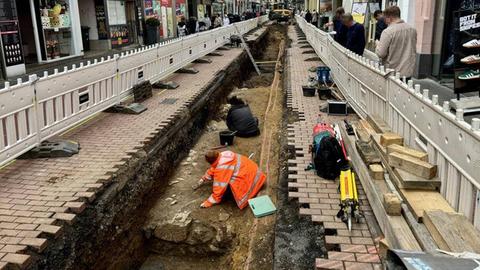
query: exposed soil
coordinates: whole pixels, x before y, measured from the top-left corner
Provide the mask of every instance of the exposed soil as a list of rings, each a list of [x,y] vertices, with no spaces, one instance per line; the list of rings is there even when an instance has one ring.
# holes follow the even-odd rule
[[[169,185],[166,189],[158,193],[158,199],[150,212],[145,228],[150,228],[166,220],[170,220],[179,213],[185,213],[196,222],[227,227],[232,236],[231,243],[225,245],[225,249],[221,249],[215,252],[210,249],[206,251],[204,246],[200,244],[187,247],[183,244],[176,246],[170,243],[163,245],[154,239],[151,235],[150,256],[144,264],[141,269],[273,269],[273,251],[276,215],[256,219],[249,208],[240,210],[233,200],[224,201],[220,204],[208,209],[200,209],[200,204],[211,194],[211,186],[205,185],[194,191],[192,187],[201,177],[208,168],[208,164],[204,161],[203,154],[206,150],[219,145],[218,132],[227,128],[220,115],[217,120],[211,122],[202,136],[168,181]],[[264,124],[268,127],[265,140],[271,143],[270,151],[263,156],[262,170],[268,172],[266,186],[261,190],[260,195],[268,194],[277,205],[277,193],[282,151],[281,139],[282,135],[283,101],[282,84],[272,95],[272,106],[267,118],[267,122],[264,122],[266,110],[271,90],[272,74],[252,76],[249,80],[239,85],[240,89],[234,90],[234,94],[244,99],[249,105],[253,113],[260,121],[260,130],[264,132]],[[252,138],[235,138],[234,145],[227,148],[246,156],[253,154],[252,160],[260,163],[262,147],[265,143],[263,135]],[[270,61],[277,59],[279,42],[285,35],[285,29],[281,26],[276,26],[270,29],[268,44],[261,61]]]

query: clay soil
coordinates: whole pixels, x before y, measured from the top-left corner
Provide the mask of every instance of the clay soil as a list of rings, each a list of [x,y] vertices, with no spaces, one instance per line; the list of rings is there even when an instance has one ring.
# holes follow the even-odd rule
[[[208,164],[204,161],[203,153],[213,147],[219,146],[219,137],[218,132],[227,128],[222,118],[211,121],[206,130],[190,153],[189,157],[185,159],[169,180],[169,186],[158,195],[158,199],[150,212],[147,224],[153,224],[163,220],[171,219],[176,213],[189,212],[192,219],[215,223],[222,222],[231,228],[235,235],[234,243],[229,251],[223,255],[195,256],[191,255],[181,256],[166,255],[150,249],[150,256],[140,269],[273,269],[273,251],[274,233],[276,216],[272,215],[264,218],[256,219],[248,207],[242,210],[237,207],[234,201],[224,201],[220,204],[207,209],[201,209],[200,204],[207,199],[211,192],[211,186],[205,185],[194,191],[192,187],[201,177],[208,168]],[[238,96],[243,98],[249,105],[254,115],[260,119],[260,131],[266,124],[269,129],[267,139],[271,141],[270,152],[265,154],[262,170],[268,172],[267,181],[259,195],[269,195],[275,204],[277,200],[277,186],[281,164],[280,160],[283,106],[283,92],[280,85],[272,97],[275,104],[273,108],[268,114],[267,122],[263,121],[271,89],[270,85],[273,78],[272,73],[260,76],[254,75],[232,92]],[[259,162],[261,154],[263,134],[253,138],[242,138],[236,137],[233,145],[227,149],[247,156],[253,154],[252,160]],[[262,60],[267,61],[276,60],[278,53],[278,45],[284,34],[276,27],[273,33],[269,34],[269,43]],[[272,137],[268,136],[271,130]]]

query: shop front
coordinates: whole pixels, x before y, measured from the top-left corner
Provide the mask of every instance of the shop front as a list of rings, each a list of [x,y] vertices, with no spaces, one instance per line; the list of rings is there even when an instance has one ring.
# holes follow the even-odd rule
[[[129,0],[106,0],[107,8],[109,31],[110,40],[112,48],[117,48],[134,44],[138,43],[137,34],[138,30],[137,19],[137,7],[135,1]]]
[[[83,50],[77,0],[29,0],[29,5],[25,8],[19,9],[20,29],[24,34],[22,40],[23,47],[26,55],[29,61],[35,61],[40,63],[51,62],[81,55]],[[17,0],[17,6],[25,7],[21,0]]]
[[[0,12],[0,47],[1,57],[0,55],[2,71],[0,77],[5,78],[12,76],[23,74],[25,73],[24,55],[22,46],[17,11],[15,1],[11,0],[0,0],[0,4],[2,8]]]

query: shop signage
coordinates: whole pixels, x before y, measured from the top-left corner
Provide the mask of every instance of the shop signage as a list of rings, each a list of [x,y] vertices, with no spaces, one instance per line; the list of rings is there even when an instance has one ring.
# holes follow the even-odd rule
[[[459,20],[459,24],[460,31],[466,31],[472,29],[474,29],[480,27],[480,21],[477,19],[479,18],[477,13],[469,15],[460,17]]]
[[[103,0],[96,0],[95,3],[95,8],[97,25],[98,35],[99,39],[108,39],[108,33],[106,21],[105,7],[104,2]]]
[[[354,2],[352,5],[352,11],[351,13],[353,18],[357,23],[364,24],[365,20],[366,13],[367,11],[367,7],[368,3]]]
[[[3,54],[4,65],[7,67],[18,65],[24,63],[21,41],[15,6],[14,2],[10,0],[0,0],[0,4],[2,8],[0,8],[0,22],[1,50]]]

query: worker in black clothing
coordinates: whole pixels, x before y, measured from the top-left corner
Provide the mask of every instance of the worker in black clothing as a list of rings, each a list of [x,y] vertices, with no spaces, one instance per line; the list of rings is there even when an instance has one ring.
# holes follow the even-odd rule
[[[241,99],[236,96],[228,97],[228,103],[232,105],[228,112],[227,116],[226,123],[230,131],[237,131],[236,136],[243,137],[251,137],[256,136],[260,134],[258,118],[254,117],[248,105]]]

